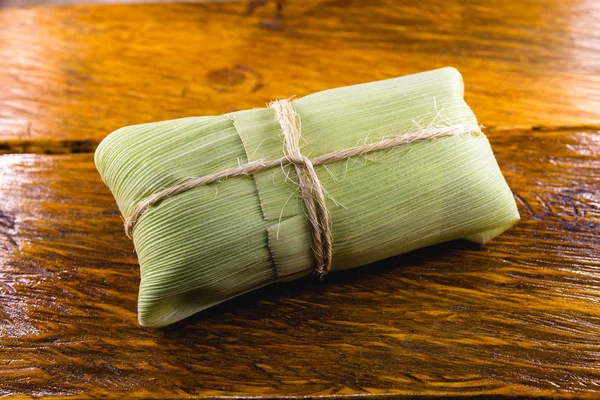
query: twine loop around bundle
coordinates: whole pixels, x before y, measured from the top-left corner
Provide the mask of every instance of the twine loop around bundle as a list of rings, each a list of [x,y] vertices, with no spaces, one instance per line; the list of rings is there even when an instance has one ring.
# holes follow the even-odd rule
[[[296,123],[296,114],[290,100],[276,100],[269,105],[275,112],[275,117],[281,127],[285,145],[284,156],[274,160],[262,161],[253,161],[212,174],[190,179],[182,183],[157,192],[141,200],[125,220],[125,232],[131,239],[136,221],[148,208],[162,200],[197,187],[237,176],[250,175],[278,166],[293,165],[298,177],[298,184],[306,210],[311,229],[311,246],[315,260],[314,274],[322,278],[331,270],[333,242],[331,228],[331,219],[327,209],[325,192],[314,167],[378,151],[393,148],[400,145],[438,137],[460,135],[470,133],[481,133],[480,125],[462,124],[452,126],[421,129],[399,136],[332,152],[310,159],[301,153],[300,144],[301,134]]]
[[[290,100],[278,100],[271,103],[270,107],[274,109],[277,120],[280,124],[285,141],[285,159],[295,167],[298,178],[298,183],[307,212],[307,216],[311,226],[311,246],[315,259],[315,265],[314,274],[322,278],[331,270],[332,248],[331,220],[327,209],[324,191],[315,169],[312,161],[300,153],[300,134],[295,120],[296,115]]]

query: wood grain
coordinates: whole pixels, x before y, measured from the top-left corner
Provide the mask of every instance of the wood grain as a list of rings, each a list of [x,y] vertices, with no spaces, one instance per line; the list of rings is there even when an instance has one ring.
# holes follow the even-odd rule
[[[94,168],[91,154],[55,156],[17,154],[0,156],[0,314],[0,395],[110,397],[124,395],[141,397],[238,396],[280,397],[372,395],[378,397],[409,395],[465,396],[479,394],[597,396],[600,392],[600,244],[597,236],[600,229],[600,131],[574,131],[496,130],[488,133],[503,171],[517,198],[523,221],[482,248],[462,241],[428,248],[353,271],[329,275],[325,283],[307,281],[272,287],[244,296],[165,329],[152,330],[139,327],[136,320],[137,262],[130,242],[125,238],[117,208]]]
[[[457,1],[425,0],[420,2],[311,0],[285,2],[283,25],[262,23],[274,13],[272,2],[245,16],[243,4],[191,4],[52,7],[0,10],[0,153],[89,153],[111,130],[130,124],[263,106],[268,100],[453,65],[465,76],[466,98],[488,131],[500,164],[518,202],[523,221],[483,248],[460,241],[428,248],[353,271],[329,275],[325,283],[306,281],[264,289],[234,300],[163,330],[142,329],[136,322],[138,265],[113,199],[97,175],[90,154],[54,156],[23,154],[0,155],[0,396],[63,398],[120,397],[162,398],[231,396],[248,397],[356,397],[512,395],[598,397],[600,390],[600,174],[600,51],[600,5],[595,1]]]
[[[600,30],[600,3],[592,0],[502,1],[471,0],[459,1],[428,0],[417,2],[389,0],[368,1],[310,0],[285,2],[283,29],[267,29],[262,22],[274,13],[272,2],[258,9],[253,15],[244,15],[244,3],[89,6],[0,10],[0,152],[64,153],[90,151],[111,131],[124,125],[196,115],[218,114],[238,109],[258,107],[275,98],[301,96],[318,90],[393,77],[449,65],[459,68],[466,80],[466,99],[486,126],[557,126],[600,124]]]

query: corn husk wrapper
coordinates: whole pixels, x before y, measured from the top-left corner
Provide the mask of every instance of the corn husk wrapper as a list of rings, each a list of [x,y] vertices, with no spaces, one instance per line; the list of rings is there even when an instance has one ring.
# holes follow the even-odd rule
[[[148,209],[137,221],[133,236],[141,270],[138,312],[141,325],[152,327],[164,326],[231,298],[272,283],[300,278],[311,274],[315,262],[310,245],[310,229],[298,188],[293,166],[282,166],[247,176],[235,177],[196,188],[164,200]],[[482,243],[503,232],[519,218],[514,199],[500,171],[486,137],[479,132],[416,142],[318,167],[317,173],[327,194],[328,209],[333,222],[333,271],[353,268],[436,243],[462,238]],[[196,117],[127,127],[115,131],[100,144],[95,155],[95,162],[103,180],[113,193],[122,214],[126,216],[146,196],[194,177],[202,176],[254,160],[272,160],[283,156],[282,133],[271,108],[235,112],[221,116]],[[477,124],[477,120],[463,98],[463,80],[453,67],[409,76],[320,92],[293,101],[302,135],[301,148],[303,154],[311,158],[333,151],[425,129],[463,124]]]

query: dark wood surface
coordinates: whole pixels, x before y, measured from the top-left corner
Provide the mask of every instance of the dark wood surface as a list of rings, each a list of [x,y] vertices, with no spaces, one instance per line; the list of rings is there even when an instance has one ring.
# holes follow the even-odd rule
[[[233,396],[244,397],[378,397],[508,395],[597,397],[600,393],[600,156],[599,7],[596,2],[423,1],[417,6],[390,1],[288,1],[282,29],[265,29],[263,22],[274,12],[271,3],[244,17],[241,4],[108,6],[0,10],[0,151],[8,154],[0,156],[0,396],[62,398],[128,396],[158,398]],[[305,281],[267,288],[223,304],[165,329],[144,329],[137,325],[136,300],[139,277],[137,261],[113,199],[95,171],[91,152],[106,133],[125,124],[190,115],[213,114],[262,105],[271,98],[394,76],[446,65],[456,65],[465,75],[467,99],[484,124],[501,168],[515,194],[523,220],[484,247],[458,241],[428,248],[345,273],[331,274],[324,283]],[[66,152],[83,154],[43,155]]]
[[[505,394],[600,393],[600,341],[600,247],[597,234],[600,227],[600,196],[597,170],[600,165],[598,132],[574,131],[493,131],[488,133],[505,175],[518,201],[523,220],[515,227],[483,247],[458,242],[432,247],[347,273],[334,274],[323,283],[305,281],[258,291],[162,330],[140,329],[136,320],[137,263],[112,197],[98,177],[90,154],[55,156],[20,154],[0,156],[3,174],[0,196],[4,201],[0,222],[2,258],[1,394],[88,395],[128,393],[143,396],[229,395],[300,396],[367,394]]]

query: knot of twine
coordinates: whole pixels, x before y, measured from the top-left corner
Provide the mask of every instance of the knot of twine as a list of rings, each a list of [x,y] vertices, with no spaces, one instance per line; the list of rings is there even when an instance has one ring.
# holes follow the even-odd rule
[[[331,221],[326,204],[325,192],[315,170],[315,166],[331,163],[377,151],[393,148],[400,145],[445,136],[453,136],[471,133],[481,133],[480,126],[475,124],[463,124],[438,128],[427,128],[399,136],[371,143],[335,151],[310,159],[301,154],[300,147],[301,134],[296,125],[294,108],[289,100],[277,100],[268,105],[274,110],[283,134],[285,146],[284,156],[278,159],[253,161],[215,173],[191,179],[157,192],[141,200],[125,220],[125,233],[131,239],[136,222],[148,208],[165,199],[200,186],[243,175],[249,176],[276,166],[294,165],[298,178],[298,183],[311,227],[311,247],[314,253],[315,263],[314,274],[322,279],[331,269],[332,257],[332,244]]]

